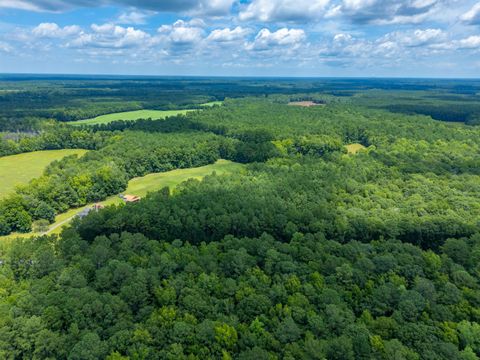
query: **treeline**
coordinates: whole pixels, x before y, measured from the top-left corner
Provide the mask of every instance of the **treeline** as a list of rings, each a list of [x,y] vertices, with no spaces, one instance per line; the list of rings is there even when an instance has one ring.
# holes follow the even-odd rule
[[[468,104],[396,104],[387,106],[388,111],[407,114],[419,114],[431,116],[433,119],[437,120],[453,122],[463,122],[472,125],[476,125],[480,124],[480,104],[472,104],[466,103]]]
[[[215,162],[218,158],[230,158],[235,146],[226,140],[212,134],[193,133],[189,134],[153,135],[136,132],[128,132],[113,136],[108,140],[108,145],[97,151],[90,152],[80,158],[73,156],[67,157],[48,166],[42,177],[33,180],[26,186],[19,188],[16,194],[0,201],[0,234],[7,234],[13,231],[27,232],[31,230],[32,221],[43,219],[52,222],[56,213],[63,212],[72,207],[78,207],[94,201],[104,200],[107,196],[117,194],[125,190],[129,179],[155,172],[161,172],[179,168],[197,167]]]
[[[466,92],[459,89],[449,92],[438,89],[437,91],[391,91],[389,92],[374,90],[359,93],[355,96],[350,98],[350,103],[364,106],[375,109],[385,109],[394,113],[410,115],[424,115],[440,121],[465,123],[469,125],[478,125],[480,121],[480,102],[477,94],[465,88]]]
[[[87,103],[83,106],[74,106],[67,108],[54,108],[47,110],[40,110],[37,115],[47,118],[52,118],[62,122],[66,122],[87,119],[111,113],[129,111],[139,110],[143,109],[142,104],[138,102],[127,101],[125,102],[90,102],[86,107]]]
[[[17,132],[13,133],[5,133],[0,138],[0,156],[10,155],[41,150],[74,149],[74,148],[91,150],[98,149],[104,146],[112,135],[112,132],[103,132],[99,131],[95,132],[86,128],[80,129],[53,123],[43,123],[34,130]]]

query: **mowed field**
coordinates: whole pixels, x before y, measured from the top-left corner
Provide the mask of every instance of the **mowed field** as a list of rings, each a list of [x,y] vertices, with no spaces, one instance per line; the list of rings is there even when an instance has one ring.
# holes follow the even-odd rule
[[[135,178],[130,181],[127,189],[123,194],[135,195],[142,197],[146,196],[148,192],[156,191],[168,186],[172,190],[178,185],[187,180],[192,179],[201,179],[215,172],[217,175],[232,174],[240,172],[245,165],[225,160],[219,160],[214,164],[193,168],[172,170],[167,172],[150,174],[143,177]],[[55,223],[51,224],[48,234],[60,233],[63,226],[67,224],[79,213],[85,208],[93,205],[93,203],[83,207],[70,210],[57,216]],[[123,202],[117,194],[99,203],[105,206],[116,204],[120,204]],[[39,235],[34,233],[27,234],[12,234],[8,236],[0,237],[0,240],[3,240],[14,237],[27,237],[33,235]]]
[[[58,150],[40,151],[2,157],[0,157],[0,198],[4,197],[10,193],[12,193],[17,185],[22,185],[26,184],[32,179],[41,176],[46,166],[55,160],[59,160],[67,156],[76,154],[80,156],[84,154],[87,150],[72,149],[70,150]]]
[[[345,146],[349,154],[355,154],[362,150],[366,149],[367,148],[363,145],[358,143],[353,143],[355,144],[350,144]]]
[[[161,189],[168,186],[172,189],[179,184],[190,179],[200,179],[215,172],[218,175],[229,174],[240,171],[244,166],[244,165],[226,160],[218,160],[215,164],[194,168],[172,170],[167,172],[150,174],[139,178],[135,178],[130,181],[127,189],[123,194],[130,194],[143,197],[149,192]]]
[[[206,103],[200,105],[203,107],[208,107],[219,106],[223,105],[223,101],[211,101],[213,102],[210,102]]]
[[[115,113],[103,115],[94,118],[69,122],[69,124],[74,125],[89,125],[106,124],[114,121],[125,120],[152,119],[153,120],[162,120],[169,116],[184,115],[190,111],[195,111],[193,110],[168,110],[164,111],[160,110],[138,110],[136,111],[132,111]]]

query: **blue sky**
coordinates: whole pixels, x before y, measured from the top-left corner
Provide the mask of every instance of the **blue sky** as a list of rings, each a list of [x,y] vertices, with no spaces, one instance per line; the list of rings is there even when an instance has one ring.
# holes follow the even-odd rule
[[[256,76],[353,76],[446,77],[480,77],[480,0],[207,0],[0,0],[0,72],[96,74]]]

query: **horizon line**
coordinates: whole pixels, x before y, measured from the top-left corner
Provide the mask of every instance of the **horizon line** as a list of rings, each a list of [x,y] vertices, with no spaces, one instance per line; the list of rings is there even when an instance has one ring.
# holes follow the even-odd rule
[[[18,76],[51,77],[55,76],[64,77],[114,77],[137,78],[223,78],[246,79],[387,79],[400,80],[400,79],[411,80],[480,80],[480,77],[436,77],[428,76],[424,77],[408,76],[316,76],[276,75],[265,75],[261,76],[257,75],[245,75],[241,76],[229,75],[174,75],[163,74],[165,75],[151,74],[147,75],[143,74],[116,74],[94,73],[38,73],[16,72],[0,72],[0,78]]]

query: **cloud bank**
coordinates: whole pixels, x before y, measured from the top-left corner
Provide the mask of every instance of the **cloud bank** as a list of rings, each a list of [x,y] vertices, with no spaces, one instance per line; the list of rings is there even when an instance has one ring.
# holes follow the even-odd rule
[[[338,68],[354,70],[354,74],[363,75],[382,73],[408,73],[414,65],[417,69],[448,71],[454,66],[480,73],[478,58],[480,54],[480,2],[476,0],[332,0],[166,0],[162,1],[144,0],[0,0],[0,14],[5,13],[10,20],[0,27],[0,62],[14,68],[17,59],[34,64],[39,61],[39,54],[46,58],[69,64],[75,69],[76,64],[117,64],[120,70],[136,66],[140,69],[176,67],[180,69],[201,69],[212,73],[220,69],[236,74],[237,69],[253,69],[251,73],[262,73],[264,68],[281,69],[283,73],[300,69],[306,73],[319,70],[340,74]],[[28,20],[16,25],[15,20],[19,14]],[[72,23],[71,18],[79,18],[79,23]]]

